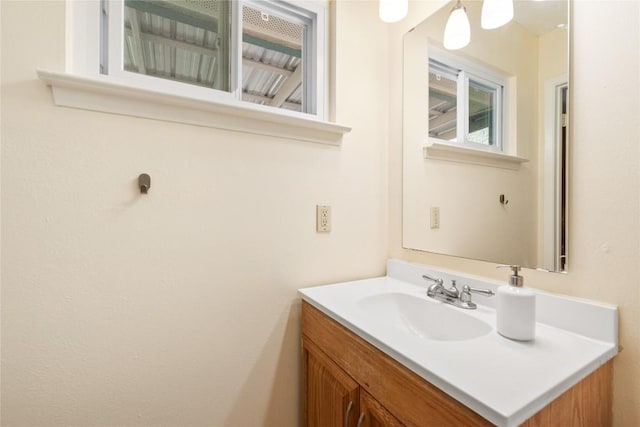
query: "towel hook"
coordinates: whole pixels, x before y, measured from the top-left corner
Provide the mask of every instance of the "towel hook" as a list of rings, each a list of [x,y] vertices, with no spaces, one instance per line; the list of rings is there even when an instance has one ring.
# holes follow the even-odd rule
[[[504,194],[501,194],[499,197],[499,202],[503,205],[507,205],[509,202],[508,198],[507,200]]]
[[[151,184],[150,181],[150,177],[148,174],[144,173],[139,175],[138,180],[138,185],[140,189],[141,194],[147,194]]]

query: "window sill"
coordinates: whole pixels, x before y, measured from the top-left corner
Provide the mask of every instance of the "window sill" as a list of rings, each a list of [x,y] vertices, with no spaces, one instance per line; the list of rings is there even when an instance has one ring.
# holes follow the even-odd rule
[[[83,77],[72,74],[38,70],[38,76],[52,88],[54,104],[62,106],[195,125],[269,136],[334,145],[339,145],[344,134],[350,132],[351,128],[333,123],[318,120],[299,113],[279,110],[274,111],[270,108],[255,104],[237,102],[237,103],[202,100],[145,89],[111,81],[107,79]]]
[[[514,170],[518,170],[522,163],[528,162],[528,159],[516,156],[506,154],[487,151],[483,151],[435,141],[431,141],[423,146],[424,159],[434,159],[457,162]]]

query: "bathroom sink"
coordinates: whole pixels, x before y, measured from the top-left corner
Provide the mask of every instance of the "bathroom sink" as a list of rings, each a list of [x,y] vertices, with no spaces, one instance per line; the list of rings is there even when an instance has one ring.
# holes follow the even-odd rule
[[[493,329],[489,324],[470,315],[461,309],[450,306],[434,301],[427,300],[426,294],[424,298],[402,293],[384,293],[364,297],[358,301],[358,306],[363,310],[372,315],[377,319],[424,339],[443,341],[457,341],[468,340],[488,334]]]

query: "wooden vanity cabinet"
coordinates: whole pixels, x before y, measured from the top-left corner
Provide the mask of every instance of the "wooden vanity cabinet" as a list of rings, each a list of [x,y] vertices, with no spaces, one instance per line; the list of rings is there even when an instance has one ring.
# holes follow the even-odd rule
[[[311,342],[303,338],[303,353],[304,385],[305,395],[303,407],[303,425],[311,427],[348,427],[352,426],[365,427],[399,427],[404,426],[377,401],[365,391],[345,372],[332,361]]]
[[[431,427],[489,426],[493,424],[437,388],[309,304],[302,301],[302,426],[317,427],[379,427],[419,426]],[[572,426],[611,426],[612,419],[611,404],[611,391],[612,369],[609,361],[525,422],[522,426],[531,427]]]
[[[303,339],[303,359],[305,387],[306,392],[303,424],[310,427],[355,426],[357,416],[359,408],[359,385],[312,343]]]

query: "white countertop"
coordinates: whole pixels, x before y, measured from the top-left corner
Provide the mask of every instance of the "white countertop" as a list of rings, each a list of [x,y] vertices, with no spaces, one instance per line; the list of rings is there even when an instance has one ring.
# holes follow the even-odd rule
[[[431,301],[435,304],[443,304],[426,296],[427,284],[419,285],[387,276],[383,277],[303,289],[299,291],[303,299],[355,333],[417,374],[498,426],[516,427],[617,354],[617,337],[606,341],[538,322],[536,326],[536,339],[531,342],[518,342],[504,338],[495,331],[495,310],[487,305],[481,305],[485,298],[474,295],[474,300],[478,305],[478,310],[464,310],[465,314],[478,318],[493,327],[490,333],[470,340],[454,341],[431,340],[408,333],[383,317],[364,309],[359,303],[363,298],[384,293],[402,293]],[[571,317],[566,311],[577,305],[576,314],[587,314],[590,318],[583,321],[616,322],[610,329],[617,333],[617,308],[610,306],[542,293],[538,298],[538,312],[550,308],[561,310],[560,318]],[[467,276],[456,277],[462,285],[472,280],[472,286],[478,286],[478,281]],[[443,277],[443,273],[425,266],[422,271]],[[486,281],[484,287],[495,288],[496,282]],[[553,315],[542,313],[537,318],[552,319]],[[398,263],[388,270],[397,271]],[[463,310],[448,305],[451,310]],[[406,265],[415,270],[416,264]],[[456,325],[440,325],[445,328]]]

